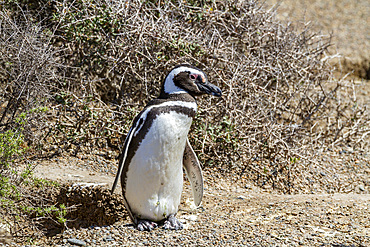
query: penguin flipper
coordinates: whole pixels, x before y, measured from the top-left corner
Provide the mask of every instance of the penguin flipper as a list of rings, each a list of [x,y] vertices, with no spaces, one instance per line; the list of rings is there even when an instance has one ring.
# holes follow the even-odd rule
[[[113,194],[114,191],[121,176],[124,166],[127,155],[128,150],[132,137],[132,136],[135,131],[133,128],[131,128],[125,140],[123,151],[120,158],[118,166],[118,170],[116,176],[111,190],[111,194]]]
[[[187,175],[192,187],[192,189],[195,205],[198,206],[200,205],[202,200],[203,194],[203,179],[202,172],[199,161],[189,142],[188,138],[187,138],[183,159],[183,165],[186,171]]]
[[[119,161],[118,169],[111,191],[111,193],[112,195],[122,174],[123,169],[125,164],[125,162],[127,155],[128,149],[130,145],[131,140],[134,132],[135,132],[136,128],[132,127],[129,132],[125,140],[123,151]],[[123,195],[123,201],[126,208],[128,212],[129,216],[133,222],[136,227],[137,224],[137,220],[135,216],[133,214],[128,203],[124,194]]]

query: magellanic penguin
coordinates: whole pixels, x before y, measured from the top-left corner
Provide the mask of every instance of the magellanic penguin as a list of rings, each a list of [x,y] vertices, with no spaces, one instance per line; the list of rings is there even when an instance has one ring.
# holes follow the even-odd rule
[[[182,224],[175,217],[177,213],[183,187],[183,172],[182,167],[184,166],[192,187],[195,205],[199,207],[203,194],[203,179],[200,165],[187,137],[193,118],[196,114],[197,106],[195,96],[206,94],[221,97],[221,90],[209,82],[206,75],[202,70],[190,65],[183,64],[175,67],[166,77],[162,86],[160,96],[150,102],[135,118],[124,143],[123,151],[119,163],[118,171],[111,191],[113,194],[119,178],[121,178],[122,193],[125,206],[131,219],[138,230],[145,230],[149,231],[161,224],[167,229],[177,230],[183,228]]]

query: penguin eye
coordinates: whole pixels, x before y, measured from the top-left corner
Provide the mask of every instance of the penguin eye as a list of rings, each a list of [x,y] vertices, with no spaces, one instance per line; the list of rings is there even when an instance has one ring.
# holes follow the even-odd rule
[[[192,74],[190,74],[189,77],[191,80],[196,80],[197,76],[198,75]]]

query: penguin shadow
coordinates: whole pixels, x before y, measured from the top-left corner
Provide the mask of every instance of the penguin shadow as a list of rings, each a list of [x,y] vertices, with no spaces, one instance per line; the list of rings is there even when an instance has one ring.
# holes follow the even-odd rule
[[[115,222],[122,221],[129,221],[129,217],[122,200],[121,196],[117,194],[112,195],[109,189],[103,186],[82,186],[62,185],[58,195],[53,196],[53,203],[58,207],[64,205],[66,209],[66,213],[63,217],[65,220],[62,225],[57,219],[50,219],[45,221],[42,226],[46,236],[54,236],[62,232],[66,229],[71,228],[77,229],[84,228],[102,227],[114,224]],[[126,224],[125,227],[134,227],[133,224]]]

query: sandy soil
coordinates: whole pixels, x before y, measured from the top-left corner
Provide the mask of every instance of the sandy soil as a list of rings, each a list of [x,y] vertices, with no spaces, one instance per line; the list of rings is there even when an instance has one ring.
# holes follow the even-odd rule
[[[130,221],[121,204],[120,199],[109,205],[104,203],[102,199],[93,198],[80,200],[81,206],[87,208],[100,201],[103,205],[104,210],[91,217],[74,215],[70,220],[75,221],[83,217],[90,217],[89,227],[73,228],[66,230],[62,233],[42,238],[34,242],[43,246],[73,246],[68,241],[75,239],[81,240],[89,246],[95,246],[172,245],[197,246],[219,245],[299,246],[370,246],[370,195],[357,193],[311,194],[284,195],[252,186],[244,181],[238,181],[229,177],[217,177],[205,172],[205,193],[203,203],[200,208],[194,209],[192,202],[190,185],[186,181],[181,207],[177,217],[184,223],[185,229],[177,232],[158,229],[151,232],[139,232],[133,228]],[[99,187],[108,194],[114,178],[113,171],[103,168],[113,166],[116,161],[106,162],[102,161],[92,168],[90,160],[67,157],[47,162],[43,161],[35,168],[35,175],[71,184],[69,191],[76,188],[76,184],[95,183],[97,186],[87,186],[87,192],[77,192],[79,197]],[[107,208],[121,211],[125,214],[109,224],[102,223],[98,220],[108,212]],[[120,198],[119,188],[116,192],[116,197]]]
[[[333,34],[332,43],[334,44],[330,49],[331,53],[340,55],[339,59],[342,63],[339,68],[343,73],[354,72],[354,74],[363,78],[370,79],[370,20],[369,16],[370,10],[370,5],[368,0],[341,0],[331,1],[309,0],[266,0],[267,6],[272,6],[280,2],[277,17],[282,20],[294,23],[302,22],[311,24],[313,30],[320,32],[324,35]]]

